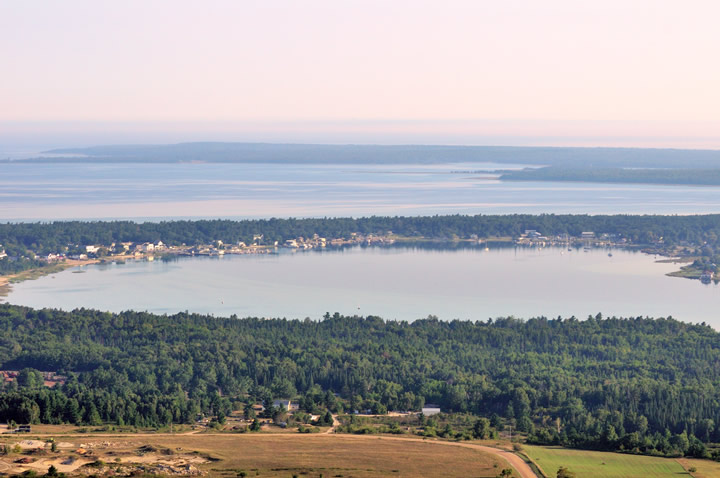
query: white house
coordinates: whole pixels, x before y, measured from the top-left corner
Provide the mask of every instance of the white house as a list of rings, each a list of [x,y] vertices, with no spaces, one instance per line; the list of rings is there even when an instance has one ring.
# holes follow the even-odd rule
[[[424,416],[428,416],[435,415],[441,413],[441,408],[437,405],[431,404],[427,404],[422,408],[422,412]]]
[[[151,243],[145,243],[141,245],[140,244],[139,248],[141,251],[146,252],[151,252],[155,250],[155,245]]]

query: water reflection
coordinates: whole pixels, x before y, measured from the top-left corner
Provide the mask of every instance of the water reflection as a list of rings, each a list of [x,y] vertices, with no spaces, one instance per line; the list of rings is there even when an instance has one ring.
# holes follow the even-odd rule
[[[653,256],[631,251],[594,249],[587,251],[562,247],[518,247],[510,243],[481,243],[455,242],[384,246],[359,246],[295,252],[285,249],[273,254],[214,257],[184,257],[163,261],[130,261],[126,263],[86,267],[83,274],[62,273],[15,285],[8,302],[36,307],[57,307],[67,309],[86,307],[115,311],[133,309],[164,313],[185,311],[223,315],[320,319],[326,311],[348,314],[378,315],[387,319],[413,320],[433,314],[445,320],[460,319],[481,320],[502,316],[530,317],[587,316],[601,312],[606,316],[673,316],[681,320],[709,323],[717,328],[716,311],[720,301],[717,285],[704,286],[701,282],[667,277],[678,265],[655,262]]]

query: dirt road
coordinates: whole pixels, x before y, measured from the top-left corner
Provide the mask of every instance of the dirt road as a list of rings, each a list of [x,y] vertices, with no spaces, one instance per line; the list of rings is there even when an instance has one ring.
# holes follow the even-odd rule
[[[330,434],[334,433],[336,429],[340,424],[340,423],[337,418],[337,415],[333,415],[333,423],[331,427],[326,431],[325,430],[324,434]]]

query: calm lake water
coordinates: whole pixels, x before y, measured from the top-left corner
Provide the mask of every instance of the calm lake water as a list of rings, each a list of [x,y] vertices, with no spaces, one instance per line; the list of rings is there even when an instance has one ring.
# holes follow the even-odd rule
[[[72,219],[118,219],[149,220],[188,218],[235,218],[400,215],[544,213],[592,213],[684,214],[720,212],[720,187],[712,187],[550,182],[500,182],[494,172],[500,169],[518,169],[523,165],[468,163],[382,165],[256,164],[179,163],[157,164],[132,163],[128,164],[28,163],[20,161],[0,165],[0,221],[26,221]]]
[[[512,315],[525,318],[542,315],[586,318],[599,312],[606,316],[671,316],[685,321],[709,323],[719,330],[720,287],[689,280],[666,277],[665,273],[676,270],[676,265],[655,262],[654,256],[614,249],[610,258],[604,249],[567,251],[563,248],[477,248],[454,250],[436,250],[421,248],[355,248],[351,249],[210,258],[184,258],[168,262],[131,261],[124,264],[93,265],[82,268],[84,272],[68,271],[15,285],[7,302],[38,307],[56,307],[66,309],[85,307],[113,311],[132,309],[163,313],[187,311],[225,315],[319,319],[325,312],[349,314],[377,315],[390,319],[413,320],[433,314],[443,319],[482,319]]]
[[[132,308],[167,314],[183,310],[220,315],[320,318],[325,312],[374,314],[393,319],[412,320],[434,314],[444,319],[485,319],[498,316],[585,316],[589,314],[671,316],[688,321],[706,321],[720,328],[720,319],[714,319],[720,292],[717,287],[663,276],[677,266],[655,263],[650,256],[622,251],[569,252],[561,249],[469,249],[457,251],[358,248],[350,250],[271,255],[184,259],[171,262],[132,262],[122,265],[90,266],[81,274],[66,272],[15,286],[8,301],[38,307],[88,307],[116,311]],[[134,219],[303,217],[394,215],[549,213],[614,213],[681,214],[720,212],[720,187],[531,182],[500,182],[496,170],[524,167],[483,163],[367,165],[173,163],[169,164],[4,163],[0,172],[0,221],[27,221],[73,219]]]

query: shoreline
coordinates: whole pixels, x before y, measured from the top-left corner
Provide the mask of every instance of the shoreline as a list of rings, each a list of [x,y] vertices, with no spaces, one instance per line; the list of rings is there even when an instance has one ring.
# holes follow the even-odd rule
[[[68,269],[93,264],[100,263],[101,259],[92,259],[82,260],[66,259],[66,260],[40,268],[30,269],[13,274],[0,276],[0,303],[5,301],[5,298],[9,295],[12,290],[12,284],[19,283],[28,280],[33,280],[56,273],[62,272]]]
[[[7,275],[0,275],[0,303],[4,302],[12,290],[12,285],[28,280],[34,280],[49,275],[62,272],[72,268],[117,261],[140,260],[151,260],[168,256],[185,257],[204,257],[216,255],[207,253],[189,254],[185,251],[172,252],[167,250],[157,254],[120,254],[91,259],[69,259],[39,268],[29,269],[18,273]],[[432,239],[417,237],[393,236],[392,241],[386,242],[378,241],[369,243],[350,241],[328,245],[328,247],[318,247],[291,249],[303,251],[331,249],[337,249],[352,246],[372,245],[378,247],[389,247],[393,245],[436,244],[467,244],[480,246],[492,243],[505,243],[509,244],[515,242],[516,246],[526,247],[541,246],[533,242],[521,243],[510,237],[491,237],[480,239]],[[689,264],[697,258],[693,256],[685,257],[671,255],[670,251],[647,250],[647,246],[633,245],[608,244],[595,247],[637,250],[648,255],[656,254],[665,258],[654,261],[658,263]],[[270,253],[270,246],[262,246],[241,251],[224,251],[226,255],[266,254]],[[665,273],[669,277],[684,278],[696,280],[701,280],[693,274],[687,274],[687,264],[676,271]],[[549,241],[540,247],[560,247],[564,245]],[[275,247],[273,253],[279,248]]]
[[[10,292],[9,279],[5,276],[0,276],[0,302],[3,302],[3,297],[5,297],[10,294],[8,293]]]

